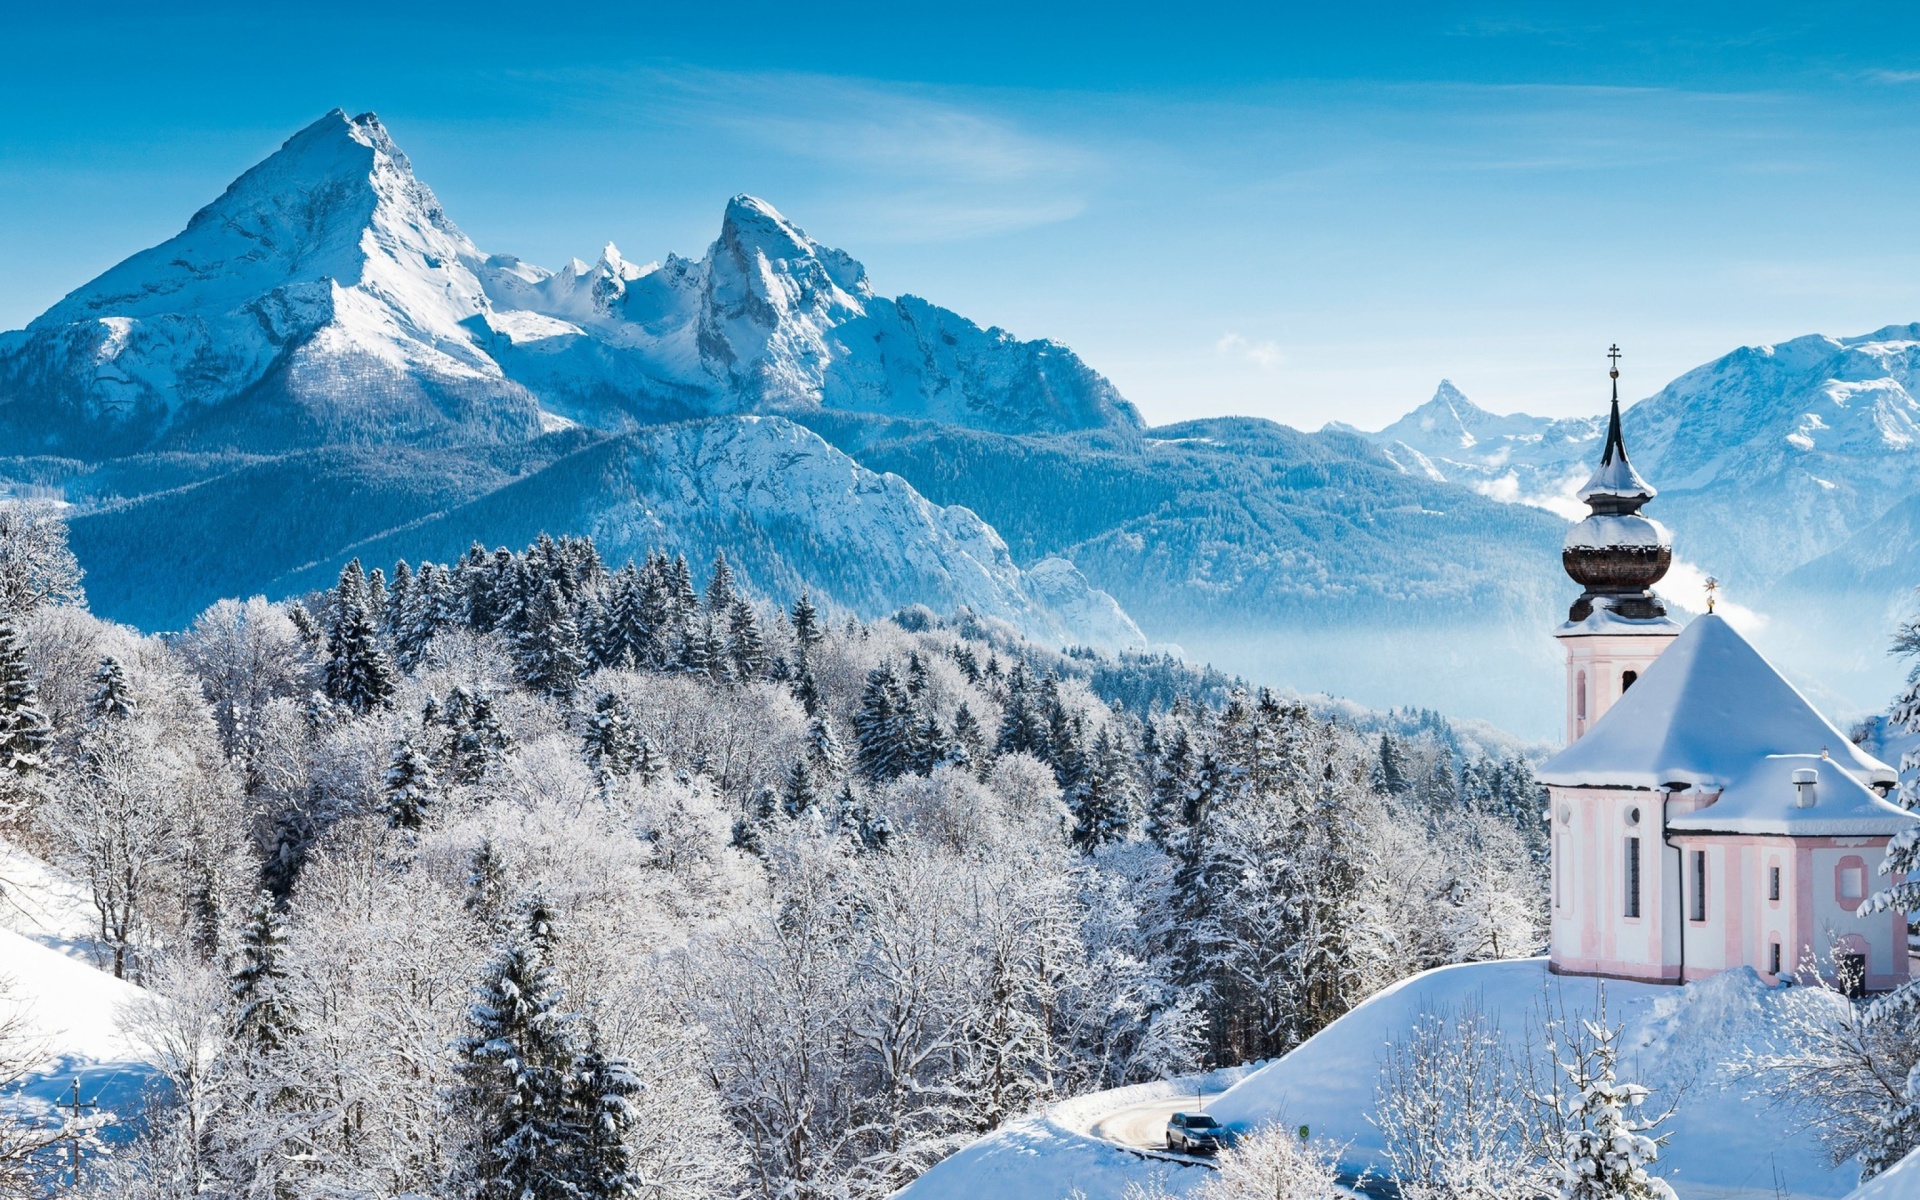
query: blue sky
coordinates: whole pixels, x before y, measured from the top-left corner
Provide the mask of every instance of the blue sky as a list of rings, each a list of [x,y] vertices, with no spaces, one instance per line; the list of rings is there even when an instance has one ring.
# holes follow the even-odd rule
[[[912,292],[1023,336],[1066,341],[1160,422],[1231,411],[1313,427],[1330,418],[1376,427],[1426,398],[1444,375],[1486,407],[1566,415],[1602,404],[1606,344],[1623,344],[1626,391],[1635,397],[1736,345],[1920,321],[1920,19],[1909,6],[1573,5],[1288,6],[597,4],[354,7],[9,5],[0,131],[0,327],[13,328],[124,255],[168,237],[235,175],[331,106],[378,111],[452,215],[482,247],[554,265],[613,240],[635,261],[703,251],[729,194],[750,191],[864,262],[881,293]]]

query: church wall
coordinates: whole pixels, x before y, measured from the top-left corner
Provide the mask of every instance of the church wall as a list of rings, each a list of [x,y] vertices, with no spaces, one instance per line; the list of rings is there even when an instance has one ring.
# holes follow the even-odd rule
[[[1672,906],[1671,856],[1660,843],[1660,793],[1628,789],[1549,788],[1553,817],[1551,924],[1551,958],[1556,971],[1658,981],[1674,979],[1677,963],[1668,963]],[[1629,916],[1628,838],[1640,841],[1640,883],[1639,916]]]

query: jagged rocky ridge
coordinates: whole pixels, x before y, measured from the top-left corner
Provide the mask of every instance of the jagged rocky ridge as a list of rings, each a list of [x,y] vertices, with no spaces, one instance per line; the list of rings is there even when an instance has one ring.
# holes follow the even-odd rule
[[[967,606],[1050,642],[1144,646],[1139,628],[1067,563],[1051,564],[1031,582],[990,528],[970,513],[931,506],[900,480],[880,478],[786,421],[743,422],[732,414],[794,412],[834,405],[1017,430],[1138,427],[1138,417],[1110,385],[1057,343],[1021,341],[914,298],[877,298],[851,256],[819,245],[758,199],[735,197],[706,257],[635,268],[609,246],[598,264],[550,272],[478,249],[453,223],[376,117],[335,111],[297,134],[194,217],[179,236],[123,262],[0,342],[0,433],[18,456],[0,468],[16,487],[56,491],[77,506],[74,522],[102,610],[150,625],[177,625],[215,594],[287,587],[383,535],[404,544],[432,534],[495,541],[526,520],[605,532],[615,548],[752,546],[743,569],[765,590],[808,582],[868,616],[913,602]],[[586,494],[573,477],[585,450],[613,434],[688,419],[714,422],[673,437],[633,436],[601,448],[635,467]],[[520,507],[479,503],[514,483]]]

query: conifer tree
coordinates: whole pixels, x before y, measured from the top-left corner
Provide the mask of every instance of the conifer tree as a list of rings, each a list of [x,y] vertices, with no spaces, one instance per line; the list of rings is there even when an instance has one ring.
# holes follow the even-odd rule
[[[332,598],[326,653],[326,696],[360,714],[385,705],[394,690],[394,668],[381,647],[371,611],[364,577],[357,558],[344,567]]]
[[[604,618],[596,646],[597,666],[611,669],[636,669],[642,666],[657,666],[652,654],[652,640],[645,591],[639,574],[632,563],[627,563],[612,579]]]
[[[794,631],[796,658],[803,663],[809,661],[812,651],[824,637],[824,632],[820,624],[816,607],[812,603],[808,592],[804,589],[791,609],[791,623]]]
[[[641,1193],[645,1181],[628,1140],[640,1117],[632,1100],[644,1089],[628,1061],[606,1055],[599,1046],[597,1036],[590,1032],[587,1050],[575,1061],[572,1107],[585,1127],[580,1149],[579,1200],[623,1200]]]
[[[632,774],[638,765],[641,749],[641,738],[635,726],[632,710],[616,694],[606,693],[599,698],[585,734],[584,755],[588,764],[603,782]]]
[[[508,891],[506,868],[489,838],[483,838],[470,854],[464,907],[481,923],[490,927],[498,925],[505,914],[505,901]]]
[[[1586,1026],[1593,1045],[1566,1053],[1558,1062],[1572,1095],[1568,1102],[1561,1174],[1562,1200],[1676,1200],[1672,1187],[1645,1169],[1656,1160],[1663,1137],[1648,1136],[1666,1118],[1641,1116],[1648,1089],[1639,1085],[1617,1081],[1617,1029],[1606,1024],[1603,1008],[1599,1021]]]
[[[384,628],[389,603],[391,598],[383,570],[376,566],[366,576],[366,595],[367,611],[377,630]]]
[[[516,641],[516,663],[522,682],[532,689],[556,698],[568,696],[577,684],[585,665],[583,644],[579,628],[558,583],[548,581],[533,603],[527,607]]]
[[[950,732],[947,760],[964,769],[970,767],[984,767],[986,763],[985,736],[969,705],[962,700],[955,712],[953,726]]]
[[[383,806],[390,827],[416,833],[423,828],[436,800],[436,782],[428,755],[419,749],[412,736],[401,739],[384,777]]]
[[[0,771],[19,779],[28,776],[42,767],[42,756],[51,731],[47,721],[38,708],[37,694],[30,675],[24,647],[19,641],[10,618],[0,614]]]
[[[1183,827],[1183,811],[1194,782],[1195,765],[1191,741],[1184,726],[1176,725],[1171,735],[1166,738],[1148,809],[1146,832],[1148,837],[1164,850],[1174,851]]]
[[[93,678],[94,690],[89,702],[90,712],[96,721],[123,721],[133,716],[136,710],[122,666],[116,658],[106,655],[100,661]]]
[[[816,778],[827,783],[840,779],[846,771],[846,752],[830,721],[823,716],[814,716],[809,723],[807,741],[808,760]]]
[[[1048,752],[1046,717],[1032,693],[1031,679],[1024,665],[1016,663],[1008,678],[1008,692],[995,750],[998,754],[1027,753],[1046,759]],[[989,667],[997,666],[997,659],[992,659]]]
[[[887,850],[892,834],[891,824],[884,815],[876,813],[867,800],[858,794],[850,780],[844,783],[836,800],[836,827],[857,853],[876,853]]]
[[[815,808],[819,801],[812,774],[808,766],[806,757],[802,756],[792,763],[787,773],[781,803],[781,810],[789,819],[797,819]]]
[[[723,552],[717,552],[704,599],[707,615],[724,618],[731,610],[737,598],[733,573]]]
[[[450,693],[440,719],[449,732],[446,755],[447,777],[452,783],[467,785],[479,783],[505,756],[510,747],[510,740],[498,723],[491,696],[470,694],[465,688],[457,686]]]
[[[550,963],[554,944],[553,915],[538,897],[528,902],[512,935],[499,948],[481,981],[469,1017],[473,1032],[459,1042],[457,1105],[474,1127],[474,1159],[470,1166],[475,1193],[484,1200],[577,1200],[580,1191],[581,1159],[587,1132],[579,1120],[577,1075],[581,1036],[579,1017],[564,1011]]]
[[[914,717],[912,704],[890,662],[884,662],[869,672],[860,707],[855,719],[858,764],[865,777],[876,782],[885,782],[908,772],[913,766]]]
[[[287,972],[284,962],[286,935],[284,920],[276,908],[272,894],[264,889],[257,894],[240,931],[240,941],[228,980],[233,1012],[233,1029],[239,1041],[259,1054],[271,1054],[283,1049],[296,1031],[293,1011],[284,993]]]
[[[1102,727],[1080,783],[1068,797],[1069,806],[1076,819],[1071,840],[1083,851],[1089,852],[1104,844],[1124,839],[1130,826],[1131,795],[1119,746],[1107,727]]]
[[[767,676],[771,663],[753,606],[744,599],[736,599],[729,608],[727,631],[727,652],[735,677],[742,680],[758,679]]]
[[[417,602],[415,594],[417,581],[410,565],[403,559],[396,563],[386,602],[382,611],[382,629],[390,642],[397,639],[405,628]]]
[[[1387,733],[1383,733],[1380,740],[1376,767],[1375,784],[1378,790],[1389,795],[1402,795],[1410,789],[1411,783],[1407,773],[1408,767],[1403,750],[1397,740]]]

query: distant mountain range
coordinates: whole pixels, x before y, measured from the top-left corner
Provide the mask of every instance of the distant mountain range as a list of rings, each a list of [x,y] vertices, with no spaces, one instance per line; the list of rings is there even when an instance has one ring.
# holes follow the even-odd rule
[[[1804,684],[1834,689],[1833,701],[1854,707],[1881,704],[1902,670],[1885,655],[1887,634],[1912,605],[1911,592],[1920,578],[1920,324],[1890,326],[1859,337],[1808,336],[1773,345],[1743,347],[1689,372],[1623,412],[1623,432],[1634,461],[1661,492],[1646,511],[1676,530],[1676,555],[1720,579],[1729,602],[1754,611],[1761,643],[1797,670]],[[1573,513],[1572,494],[1591,468],[1604,427],[1599,418],[1564,420],[1487,413],[1444,381],[1433,399],[1369,438],[1410,474],[1465,484],[1488,496]],[[1667,588],[1691,609],[1701,604],[1694,575]]]
[[[1597,452],[1598,422],[1486,414],[1449,385],[1388,430],[1303,433],[1266,421],[1224,417],[1150,430],[1110,383],[1058,342],[1021,340],[914,297],[876,297],[856,259],[817,243],[762,200],[734,197],[705,255],[635,266],[613,246],[553,271],[477,248],[454,224],[376,118],[333,112],[243,175],[171,240],[115,266],[0,343],[0,488],[65,499],[96,609],[150,628],[177,627],[222,594],[292,594],[325,581],[345,559],[448,558],[472,542],[520,544],[539,531],[592,533],[616,558],[660,545],[701,559],[724,547],[755,589],[782,598],[807,584],[827,603],[870,616],[913,603],[974,608],[1048,642],[1123,647],[1169,642],[1248,677],[1385,704],[1430,704],[1537,735],[1557,727],[1556,647],[1545,637],[1571,593],[1557,560],[1568,496]],[[1627,413],[1629,447],[1663,492],[1650,511],[1677,528],[1681,555],[1729,580],[1729,595],[1843,606],[1876,597],[1881,620],[1905,585],[1920,515],[1912,466],[1914,326],[1847,341],[1816,338],[1738,352],[1685,376]],[[1881,685],[1876,643],[1851,667],[1861,688]]]

